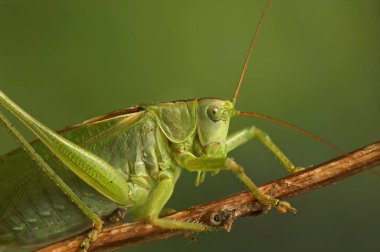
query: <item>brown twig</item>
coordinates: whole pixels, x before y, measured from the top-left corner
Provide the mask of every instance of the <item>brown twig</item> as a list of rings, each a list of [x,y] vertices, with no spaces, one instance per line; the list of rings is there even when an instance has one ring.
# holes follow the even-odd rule
[[[270,182],[260,187],[260,190],[277,198],[286,198],[295,196],[308,191],[323,187],[345,178],[354,174],[368,169],[380,164],[380,141],[377,142],[342,156],[293,175]],[[223,227],[229,231],[233,222],[237,217],[258,214],[269,210],[264,206],[256,202],[252,197],[250,192],[246,191],[217,200],[189,208],[166,217],[175,220],[191,222],[201,222],[212,225]],[[104,228],[96,241],[91,246],[90,251],[107,251],[118,248],[145,242],[169,237],[180,234],[185,234],[187,231],[179,230],[163,230],[143,222],[137,222],[133,223],[125,223],[117,225],[110,225]],[[75,251],[84,237],[83,234],[49,246],[38,251],[41,252],[52,251],[59,252],[63,252]],[[220,219],[220,223],[215,223],[215,216],[217,216],[216,220]]]

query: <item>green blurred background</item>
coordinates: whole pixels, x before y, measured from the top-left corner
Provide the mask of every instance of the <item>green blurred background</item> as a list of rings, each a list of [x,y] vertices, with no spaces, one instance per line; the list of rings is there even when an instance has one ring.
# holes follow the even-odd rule
[[[0,88],[30,113],[55,130],[112,110],[143,102],[163,101],[208,96],[227,98],[231,97],[240,72],[248,45],[264,5],[264,0],[247,1],[57,1],[0,0]],[[329,140],[348,151],[380,139],[380,2],[376,0],[292,1],[272,1],[272,3],[257,43],[255,55],[249,66],[237,103],[237,109],[268,114],[289,121]],[[248,217],[237,220],[230,234],[223,231],[199,235],[199,240],[193,243],[182,236],[123,249],[127,251],[232,251],[352,251],[380,251],[380,225],[380,180],[367,171],[331,186],[289,200],[300,212],[296,215],[281,215],[275,211],[258,218]],[[267,131],[297,165],[308,166],[336,157],[337,153],[300,133],[261,119],[243,117],[232,119],[232,130],[254,124]],[[215,177],[208,177],[206,183],[198,188],[193,187],[195,175],[184,172],[168,206],[180,209],[239,191],[245,188],[230,174],[225,172]],[[258,185],[286,174],[277,161],[255,140],[231,153],[244,167]],[[17,146],[2,130],[0,153],[6,153]],[[25,131],[29,139],[34,138]]]

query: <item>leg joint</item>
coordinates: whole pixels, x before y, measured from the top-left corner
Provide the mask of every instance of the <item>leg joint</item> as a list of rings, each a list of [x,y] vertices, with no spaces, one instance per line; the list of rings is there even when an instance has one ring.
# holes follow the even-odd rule
[[[231,158],[227,158],[225,162],[225,165],[226,167],[234,172],[239,173],[239,174],[244,173],[244,169],[239,165]]]

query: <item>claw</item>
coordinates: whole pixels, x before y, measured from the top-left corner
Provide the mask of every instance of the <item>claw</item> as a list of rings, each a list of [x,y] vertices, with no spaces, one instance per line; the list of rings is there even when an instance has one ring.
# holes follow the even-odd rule
[[[297,212],[297,210],[290,205],[291,204],[285,201],[279,201],[278,205],[276,206],[277,210],[281,213],[286,213],[287,211],[288,210],[294,214],[298,213]]]
[[[87,252],[90,245],[90,242],[88,238],[85,238],[82,242],[79,247],[76,251],[77,252]]]

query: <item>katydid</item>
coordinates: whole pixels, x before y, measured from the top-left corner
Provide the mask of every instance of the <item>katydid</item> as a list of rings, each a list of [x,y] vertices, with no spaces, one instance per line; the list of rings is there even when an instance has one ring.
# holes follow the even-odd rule
[[[128,109],[122,109],[91,119],[58,132],[52,131],[28,114],[0,91],[0,103],[20,120],[37,136],[38,140],[29,144],[4,115],[0,113],[0,122],[19,143],[22,147],[0,158],[0,246],[19,247],[35,249],[89,230],[88,235],[79,248],[85,251],[96,238],[96,234],[102,229],[103,219],[125,210],[136,220],[143,219],[161,228],[172,229],[185,229],[191,231],[208,231],[210,227],[201,223],[190,223],[174,221],[158,217],[171,195],[182,169],[197,173],[196,184],[202,183],[206,172],[216,173],[220,170],[228,170],[235,174],[252,192],[253,196],[263,204],[276,208],[282,213],[296,211],[288,202],[278,200],[260,192],[238,163],[226,155],[230,151],[254,138],[258,138],[283,164],[289,172],[296,172],[303,169],[294,166],[291,162],[263,131],[253,126],[228,135],[229,122],[231,117],[242,114],[258,116],[266,116],[245,112],[240,112],[234,109],[237,96],[251,52],[270,0],[268,0],[252,40],[236,90],[231,101],[215,98],[193,99],[162,103],[141,104]]]

